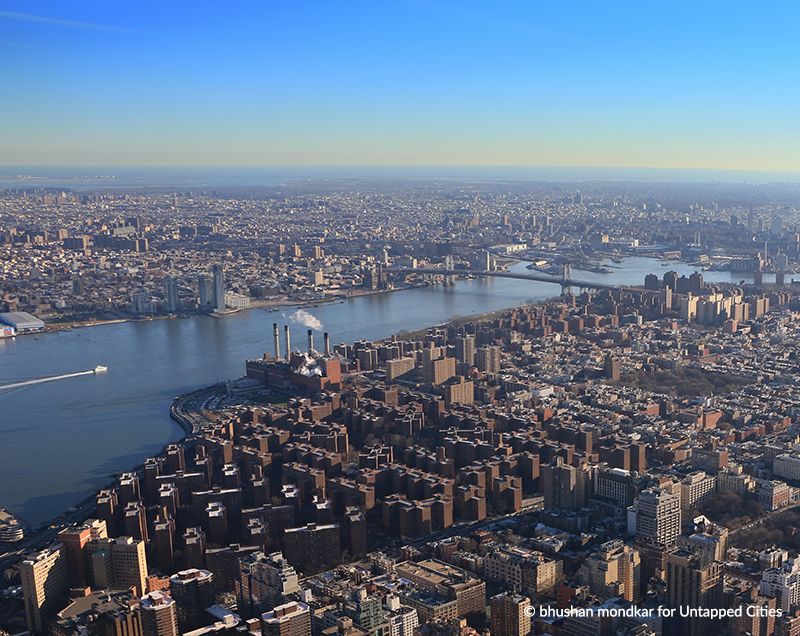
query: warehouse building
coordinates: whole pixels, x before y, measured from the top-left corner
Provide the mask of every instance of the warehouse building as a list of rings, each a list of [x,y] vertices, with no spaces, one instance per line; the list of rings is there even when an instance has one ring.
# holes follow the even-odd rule
[[[28,312],[8,312],[6,313],[0,313],[0,322],[15,329],[16,334],[23,334],[41,331],[45,330],[45,323],[41,320]]]

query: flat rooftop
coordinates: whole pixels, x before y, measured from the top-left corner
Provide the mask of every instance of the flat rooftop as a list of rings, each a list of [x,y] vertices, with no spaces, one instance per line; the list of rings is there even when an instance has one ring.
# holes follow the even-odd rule
[[[433,585],[442,586],[442,585],[462,583],[467,580],[476,578],[468,572],[462,569],[444,562],[432,559],[428,559],[420,562],[407,561],[401,563],[396,566],[396,570],[399,575],[404,576],[412,580],[425,581]]]
[[[34,315],[26,312],[2,312],[0,315],[0,322],[14,327],[18,330],[35,329],[41,329],[45,328],[45,323]]]

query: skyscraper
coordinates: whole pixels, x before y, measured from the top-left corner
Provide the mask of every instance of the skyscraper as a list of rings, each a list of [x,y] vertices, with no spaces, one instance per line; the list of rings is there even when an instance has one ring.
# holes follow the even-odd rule
[[[174,568],[174,542],[175,524],[174,519],[170,516],[163,517],[157,516],[153,524],[152,541],[153,553],[157,564],[162,571],[172,571]]]
[[[700,509],[714,497],[716,490],[716,475],[708,475],[702,471],[694,471],[686,476],[680,483],[680,497],[682,510],[684,517],[688,519],[690,514],[695,510]]]
[[[761,573],[760,593],[765,596],[776,597],[779,606],[784,612],[789,613],[793,607],[800,605],[800,558],[786,560],[781,566],[767,569]]]
[[[68,597],[69,591],[69,582],[67,556],[62,544],[57,543],[50,547],[23,559],[19,567],[21,576],[27,626],[30,631],[40,633],[44,631],[47,620],[61,610]]]
[[[212,308],[216,311],[221,311],[225,309],[225,285],[224,270],[222,264],[216,264],[212,266],[213,283],[212,298]]]
[[[338,524],[331,524],[319,525],[312,523],[302,527],[286,529],[284,533],[284,552],[288,561],[306,575],[314,573],[332,567],[338,563],[341,557],[340,536],[340,529]]]
[[[108,538],[107,525],[104,520],[91,519],[80,525],[63,529],[57,535],[64,548],[66,554],[71,588],[85,586],[88,582],[85,564],[86,558],[85,547],[91,540]]]
[[[205,558],[206,546],[205,535],[200,527],[189,527],[185,532],[183,536],[184,544],[184,560],[188,568],[203,568],[205,565]]]
[[[134,473],[122,473],[119,478],[119,503],[122,505],[126,505],[133,502],[139,502],[141,498],[141,493],[139,485],[139,477]]]
[[[456,359],[450,357],[446,357],[441,347],[429,348],[423,350],[422,365],[422,378],[425,383],[437,385],[441,384],[455,375]]]
[[[177,621],[176,603],[165,591],[156,590],[142,597],[140,606],[142,631],[144,636],[178,636],[179,632]]]
[[[200,274],[197,278],[198,286],[198,304],[200,309],[203,310],[208,309],[211,305],[210,293],[208,280],[205,275]]]
[[[165,307],[168,312],[173,313],[177,312],[179,307],[178,291],[177,280],[173,277],[169,276],[164,278],[164,287]]]
[[[498,373],[501,368],[501,348],[498,346],[491,345],[480,347],[476,350],[475,363],[478,369],[487,373]]]
[[[681,530],[681,506],[680,497],[671,493],[654,489],[642,491],[634,504],[635,520],[635,535],[638,540],[654,541],[668,547],[673,546]]]
[[[720,607],[722,598],[722,564],[716,561],[708,560],[679,548],[669,553],[667,557],[666,581],[667,587],[667,602],[670,607],[709,608]],[[681,622],[681,633],[694,635],[713,632],[712,624],[706,620],[690,618]]]
[[[602,599],[619,596],[631,602],[635,602],[639,600],[640,568],[641,559],[638,552],[620,540],[612,540],[601,545],[599,550],[588,557],[582,565],[579,572],[580,582],[588,586],[590,591]]]
[[[113,489],[99,490],[96,498],[97,510],[97,514],[98,518],[106,522],[108,528],[113,534],[116,529],[116,518],[119,504],[117,491]]]
[[[474,365],[475,353],[475,335],[468,334],[455,339],[455,346],[456,358],[458,362],[462,362],[470,365]]]
[[[490,602],[491,610],[491,636],[527,636],[531,629],[531,618],[526,609],[532,604],[529,598],[516,593],[505,592],[492,597]]]
[[[144,541],[138,540],[131,537],[117,537],[119,538],[93,540],[86,547],[87,552],[90,556],[94,587],[123,589],[135,587],[140,594],[146,590],[146,580],[148,573]]]
[[[619,380],[621,375],[621,364],[619,360],[615,358],[610,354],[607,354],[604,359],[604,377],[613,381]]]
[[[187,569],[170,576],[170,594],[176,605],[178,624],[182,633],[203,626],[205,615],[204,610],[214,604],[214,592],[212,584],[212,574],[206,570],[194,569]]]
[[[540,467],[542,490],[544,497],[544,504],[546,508],[561,508],[571,510],[577,510],[586,506],[589,488],[589,476],[585,471],[565,463],[562,457],[556,456],[551,463]]]
[[[287,600],[287,596],[299,592],[298,577],[294,568],[283,556],[282,552],[277,552],[267,555],[262,552],[257,552],[240,559],[240,576],[236,586],[237,598],[239,611],[246,617],[259,615],[265,610],[282,604]]]
[[[149,538],[145,506],[139,500],[128,503],[125,507],[123,521],[126,534],[136,539],[147,542]]]
[[[311,636],[311,618],[309,606],[301,602],[290,602],[276,607],[271,611],[261,614],[262,636]]]

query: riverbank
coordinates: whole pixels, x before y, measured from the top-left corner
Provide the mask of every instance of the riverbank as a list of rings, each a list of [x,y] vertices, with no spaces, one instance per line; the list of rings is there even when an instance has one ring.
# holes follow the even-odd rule
[[[409,331],[404,330],[393,335],[405,338],[415,338],[424,336],[432,327],[439,327],[458,326],[466,323],[475,322],[484,322],[497,319],[512,310],[520,307],[557,302],[560,297],[556,296],[550,298],[544,299],[500,309],[463,316],[457,316],[452,319],[437,325],[432,325],[420,329]],[[377,342],[389,342],[391,336],[383,339],[378,339]]]
[[[185,442],[187,438],[200,432],[205,424],[209,423],[208,419],[204,421],[200,414],[203,404],[210,399],[225,392],[225,384],[219,383],[178,396],[174,399],[170,407],[170,417],[181,426],[185,433],[185,437],[180,442]]]
[[[148,322],[159,320],[166,320],[185,319],[205,315],[218,318],[236,314],[255,309],[274,311],[284,308],[302,308],[347,301],[368,296],[378,295],[432,286],[430,282],[419,282],[417,283],[405,283],[390,289],[380,289],[376,290],[357,288],[323,298],[305,300],[288,298],[264,299],[251,299],[250,307],[235,309],[227,309],[219,313],[191,312],[172,314],[156,314],[144,316],[120,316],[106,319],[70,320],[59,322],[44,320],[46,327],[44,332],[35,332],[17,335],[39,335],[43,333],[64,332],[84,328],[125,323]],[[508,258],[503,258],[503,269],[507,268],[520,262],[520,259]],[[459,276],[459,280],[471,280],[475,275],[464,278]]]
[[[139,317],[135,316],[93,320],[87,320],[56,322],[47,322],[45,331],[33,332],[14,336],[36,336],[45,333],[65,332],[85,328],[125,323],[150,322],[160,320],[171,320],[188,319],[206,315],[212,317],[221,318],[247,311],[258,309],[272,311],[287,308],[304,308],[346,301],[363,297],[413,289],[429,286],[422,283],[401,286],[383,290],[371,290],[361,289],[345,294],[338,294],[327,298],[302,300],[288,298],[272,299],[253,299],[249,307],[238,309],[230,309],[217,314],[201,312],[172,314],[157,314]]]

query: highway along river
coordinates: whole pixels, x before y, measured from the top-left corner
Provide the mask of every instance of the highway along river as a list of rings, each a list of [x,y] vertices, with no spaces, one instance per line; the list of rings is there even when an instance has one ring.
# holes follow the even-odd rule
[[[221,318],[201,316],[183,319],[120,323],[0,341],[0,385],[94,369],[97,364],[109,367],[107,372],[18,387],[0,393],[0,504],[35,526],[54,517],[109,482],[112,475],[130,468],[182,436],[182,430],[169,418],[169,404],[176,395],[220,380],[238,377],[244,374],[244,360],[271,350],[272,322],[288,323],[292,307],[273,312],[256,309]],[[418,329],[457,317],[488,312],[558,295],[560,290],[556,285],[509,279],[491,278],[458,282],[454,287],[436,286],[362,297],[305,309],[321,320],[333,343],[385,337],[402,330]],[[630,258],[610,275],[575,270],[574,278],[624,284],[642,284],[646,273],[661,275],[668,270],[652,259]],[[305,327],[293,324],[293,341],[297,347],[305,343]],[[669,268],[689,275],[694,268],[676,263]],[[729,280],[728,273],[707,274],[706,279]],[[517,264],[512,270],[526,272],[524,264]]]

